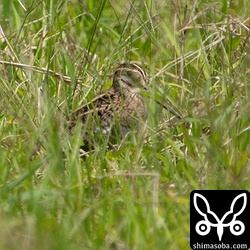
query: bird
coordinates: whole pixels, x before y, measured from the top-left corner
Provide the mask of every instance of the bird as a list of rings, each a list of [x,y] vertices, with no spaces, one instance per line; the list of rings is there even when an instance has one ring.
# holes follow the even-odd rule
[[[92,125],[92,132],[95,133],[101,131],[102,134],[122,138],[131,130],[136,131],[140,128],[147,118],[148,111],[145,102],[145,98],[143,98],[143,91],[149,91],[148,84],[148,78],[144,69],[135,63],[127,63],[125,62],[118,66],[113,76],[112,84],[110,88],[96,96],[89,102],[81,106],[70,114],[70,131],[76,126],[78,120],[80,120],[83,127],[87,124]],[[163,107],[173,113],[179,118],[182,117],[167,105],[156,101]],[[83,129],[85,132],[84,144],[89,144],[86,141],[87,134],[87,129]]]

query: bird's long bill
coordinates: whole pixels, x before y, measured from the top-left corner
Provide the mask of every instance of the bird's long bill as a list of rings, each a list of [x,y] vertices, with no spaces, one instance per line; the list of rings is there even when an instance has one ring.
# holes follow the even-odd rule
[[[153,97],[154,101],[167,110],[179,119],[182,119],[182,116],[180,114],[167,104],[160,101],[155,98],[154,99]],[[153,95],[152,91],[149,88],[145,87],[143,88],[146,90],[145,95],[147,96],[151,96],[151,94]]]
[[[158,104],[167,110],[174,115],[179,119],[182,119],[182,116],[178,113],[171,107],[169,105],[156,100],[155,100]]]

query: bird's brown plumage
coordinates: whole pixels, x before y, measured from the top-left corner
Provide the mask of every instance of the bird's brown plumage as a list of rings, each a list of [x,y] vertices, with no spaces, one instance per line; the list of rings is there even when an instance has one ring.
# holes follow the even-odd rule
[[[84,134],[84,141],[88,140],[89,125],[92,132],[100,131],[104,134],[123,136],[131,130],[137,131],[146,119],[147,115],[147,110],[143,99],[141,95],[141,91],[150,91],[147,87],[148,80],[145,72],[141,67],[136,64],[128,63],[122,63],[116,70],[114,74],[112,85],[109,89],[96,96],[96,97],[73,112],[70,116],[70,131],[75,127],[79,119],[82,123]],[[181,119],[181,116],[166,104],[156,101],[160,105],[174,114],[177,118]]]
[[[84,127],[87,123],[91,123],[91,130],[94,132],[98,130],[101,130],[103,134],[107,134],[123,136],[131,129],[138,129],[140,122],[145,121],[147,112],[143,99],[140,94],[140,90],[144,88],[147,82],[146,75],[143,69],[141,69],[138,65],[125,63],[118,67],[114,75],[112,87],[98,95],[88,103],[83,105],[73,112],[70,117],[70,129],[72,130],[79,119]],[[83,137],[87,137],[86,133]]]

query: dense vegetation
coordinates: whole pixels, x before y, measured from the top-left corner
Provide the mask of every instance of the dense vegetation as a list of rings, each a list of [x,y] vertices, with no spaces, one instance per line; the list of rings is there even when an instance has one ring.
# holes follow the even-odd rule
[[[223,0],[216,2],[210,0],[194,1],[183,0],[173,1],[117,1],[23,0],[16,1],[2,0],[0,4],[0,62],[1,68],[0,91],[0,249],[189,249],[189,194],[194,189],[250,189],[250,93],[249,18],[250,0]],[[78,148],[82,145],[79,128],[71,135],[68,131],[67,117],[71,110],[88,101],[100,91],[109,87],[112,80],[111,76],[116,66],[125,61],[135,61],[145,68],[150,78],[150,87],[155,94],[155,98],[170,104],[186,118],[180,122],[148,98],[149,117],[146,125],[147,132],[143,140],[131,135],[128,140],[119,142],[113,150],[107,150],[104,142],[96,146],[95,150],[82,158]]]

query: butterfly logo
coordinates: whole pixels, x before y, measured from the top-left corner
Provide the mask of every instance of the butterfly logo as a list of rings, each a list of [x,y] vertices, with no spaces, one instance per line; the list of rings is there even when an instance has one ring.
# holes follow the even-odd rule
[[[247,194],[243,193],[236,196],[231,203],[230,210],[225,213],[220,220],[214,212],[210,210],[210,206],[206,198],[202,194],[195,193],[193,200],[194,206],[196,210],[204,219],[199,221],[196,225],[195,229],[198,234],[202,236],[208,235],[212,227],[217,228],[217,234],[220,242],[224,232],[224,227],[229,227],[230,231],[233,235],[238,236],[242,234],[245,230],[245,226],[242,221],[238,220],[237,221],[237,217],[243,212],[246,207],[247,203]],[[238,208],[240,203],[241,198],[243,200],[243,204],[241,208]],[[227,223],[224,221],[229,219],[232,217],[231,221]],[[198,207],[198,200],[200,205],[203,204],[203,206]],[[203,210],[205,206],[205,211]],[[236,205],[237,203],[237,209]]]

